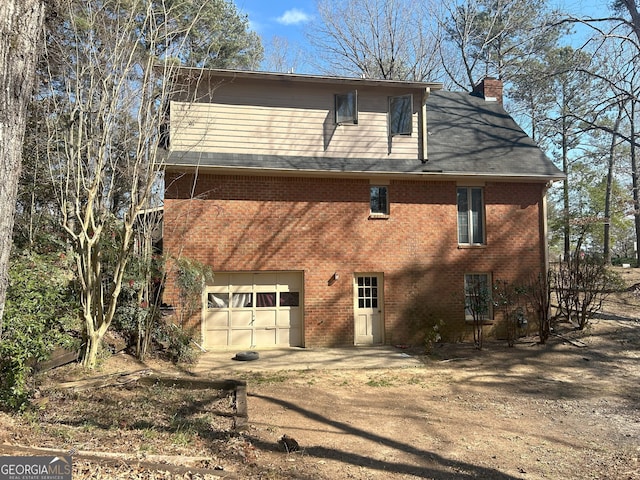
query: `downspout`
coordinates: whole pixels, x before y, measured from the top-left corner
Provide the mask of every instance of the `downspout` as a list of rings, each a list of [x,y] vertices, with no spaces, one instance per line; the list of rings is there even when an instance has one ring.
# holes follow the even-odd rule
[[[420,118],[419,145],[419,149],[418,153],[419,159],[423,164],[428,161],[427,146],[427,117],[426,102],[429,96],[431,91],[430,87],[426,87],[422,95],[421,103]]]
[[[542,253],[543,263],[542,267],[543,267],[544,278],[548,278],[549,266],[549,252],[548,229],[548,220],[547,216],[548,212],[547,197],[547,192],[553,182],[548,182],[542,190],[541,207],[542,239],[542,247],[543,251]]]

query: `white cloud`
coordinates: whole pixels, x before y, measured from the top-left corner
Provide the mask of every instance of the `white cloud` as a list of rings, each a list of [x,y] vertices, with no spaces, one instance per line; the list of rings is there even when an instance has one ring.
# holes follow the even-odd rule
[[[297,25],[305,23],[310,21],[312,17],[301,10],[295,9],[288,10],[281,16],[277,18],[278,23],[286,25]]]

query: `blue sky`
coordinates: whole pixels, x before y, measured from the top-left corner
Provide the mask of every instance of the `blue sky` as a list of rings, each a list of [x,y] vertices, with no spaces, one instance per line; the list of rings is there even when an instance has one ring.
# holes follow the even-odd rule
[[[268,41],[274,36],[285,37],[292,41],[304,41],[304,29],[316,14],[315,0],[298,1],[286,0],[235,0],[236,5],[240,11],[247,14],[250,22],[251,29],[260,34],[264,41]]]
[[[297,47],[303,50],[308,49],[308,43],[304,34],[317,16],[316,7],[316,0],[234,0],[236,7],[248,16],[250,28],[261,36],[264,45],[268,50],[270,41],[276,36],[287,39],[291,47]],[[549,0],[549,5],[571,13],[577,16],[590,15],[594,17],[607,16],[609,0]],[[309,63],[303,58],[298,57],[294,63],[298,73],[318,73],[310,71],[314,69],[305,63]],[[580,46],[583,35],[578,34],[573,40],[576,46]],[[585,33],[589,30],[584,28]]]

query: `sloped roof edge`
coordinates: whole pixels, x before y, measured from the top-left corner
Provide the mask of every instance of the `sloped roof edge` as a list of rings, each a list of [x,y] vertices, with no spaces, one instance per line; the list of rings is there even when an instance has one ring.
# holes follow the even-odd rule
[[[319,83],[346,84],[356,86],[372,86],[379,87],[429,89],[432,91],[442,90],[443,86],[442,82],[424,82],[348,77],[272,72],[253,71],[222,69],[210,69],[190,67],[179,67],[175,73],[179,76],[193,78],[212,77],[253,79],[257,80],[308,83]]]
[[[563,180],[565,175],[552,169],[548,172],[535,173],[519,172],[490,172],[453,170],[445,171],[428,162],[424,163],[412,159],[402,160],[381,160],[345,158],[319,158],[240,154],[216,154],[200,152],[174,152],[164,163],[165,170],[198,170],[228,174],[251,174],[255,175],[266,174],[323,176],[395,177],[421,179],[428,177],[445,179],[484,179],[545,182]]]

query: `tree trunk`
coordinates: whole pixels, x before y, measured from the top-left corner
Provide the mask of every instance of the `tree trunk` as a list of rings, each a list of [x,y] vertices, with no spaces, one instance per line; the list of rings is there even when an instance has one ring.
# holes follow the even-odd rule
[[[99,336],[98,332],[94,332],[91,334],[87,334],[86,339],[87,344],[85,352],[82,360],[82,364],[84,368],[91,370],[95,368],[97,359],[98,350],[102,339]]]
[[[637,9],[635,0],[622,0],[622,2],[628,11],[631,17],[631,22],[633,30],[637,37],[640,42],[640,14]]]
[[[617,133],[620,127],[622,119],[623,108],[620,106],[615,122],[609,151],[608,168],[605,196],[604,217],[604,236],[603,255],[605,264],[610,265],[611,261],[610,234],[611,222],[611,202],[613,181],[614,171]]]
[[[571,232],[570,221],[570,208],[569,187],[568,173],[569,175],[567,136],[568,136],[568,130],[566,116],[564,112],[566,103],[563,102],[562,129],[562,137],[561,141],[562,147],[562,159],[563,173],[565,173],[566,177],[563,182],[563,228],[564,246],[563,250],[564,254],[564,261],[567,261],[571,254],[570,237]]]
[[[8,267],[11,248],[17,190],[20,173],[27,108],[32,92],[39,41],[41,37],[44,14],[44,0],[3,0],[0,4],[0,230],[0,337],[2,333],[2,319],[8,282]]]
[[[637,161],[637,156],[635,126],[635,101],[631,101],[631,105],[629,118],[630,122],[630,150],[632,177],[632,187],[633,203],[635,228],[636,248],[635,256],[636,262],[636,267],[640,267],[640,212],[639,175]]]

